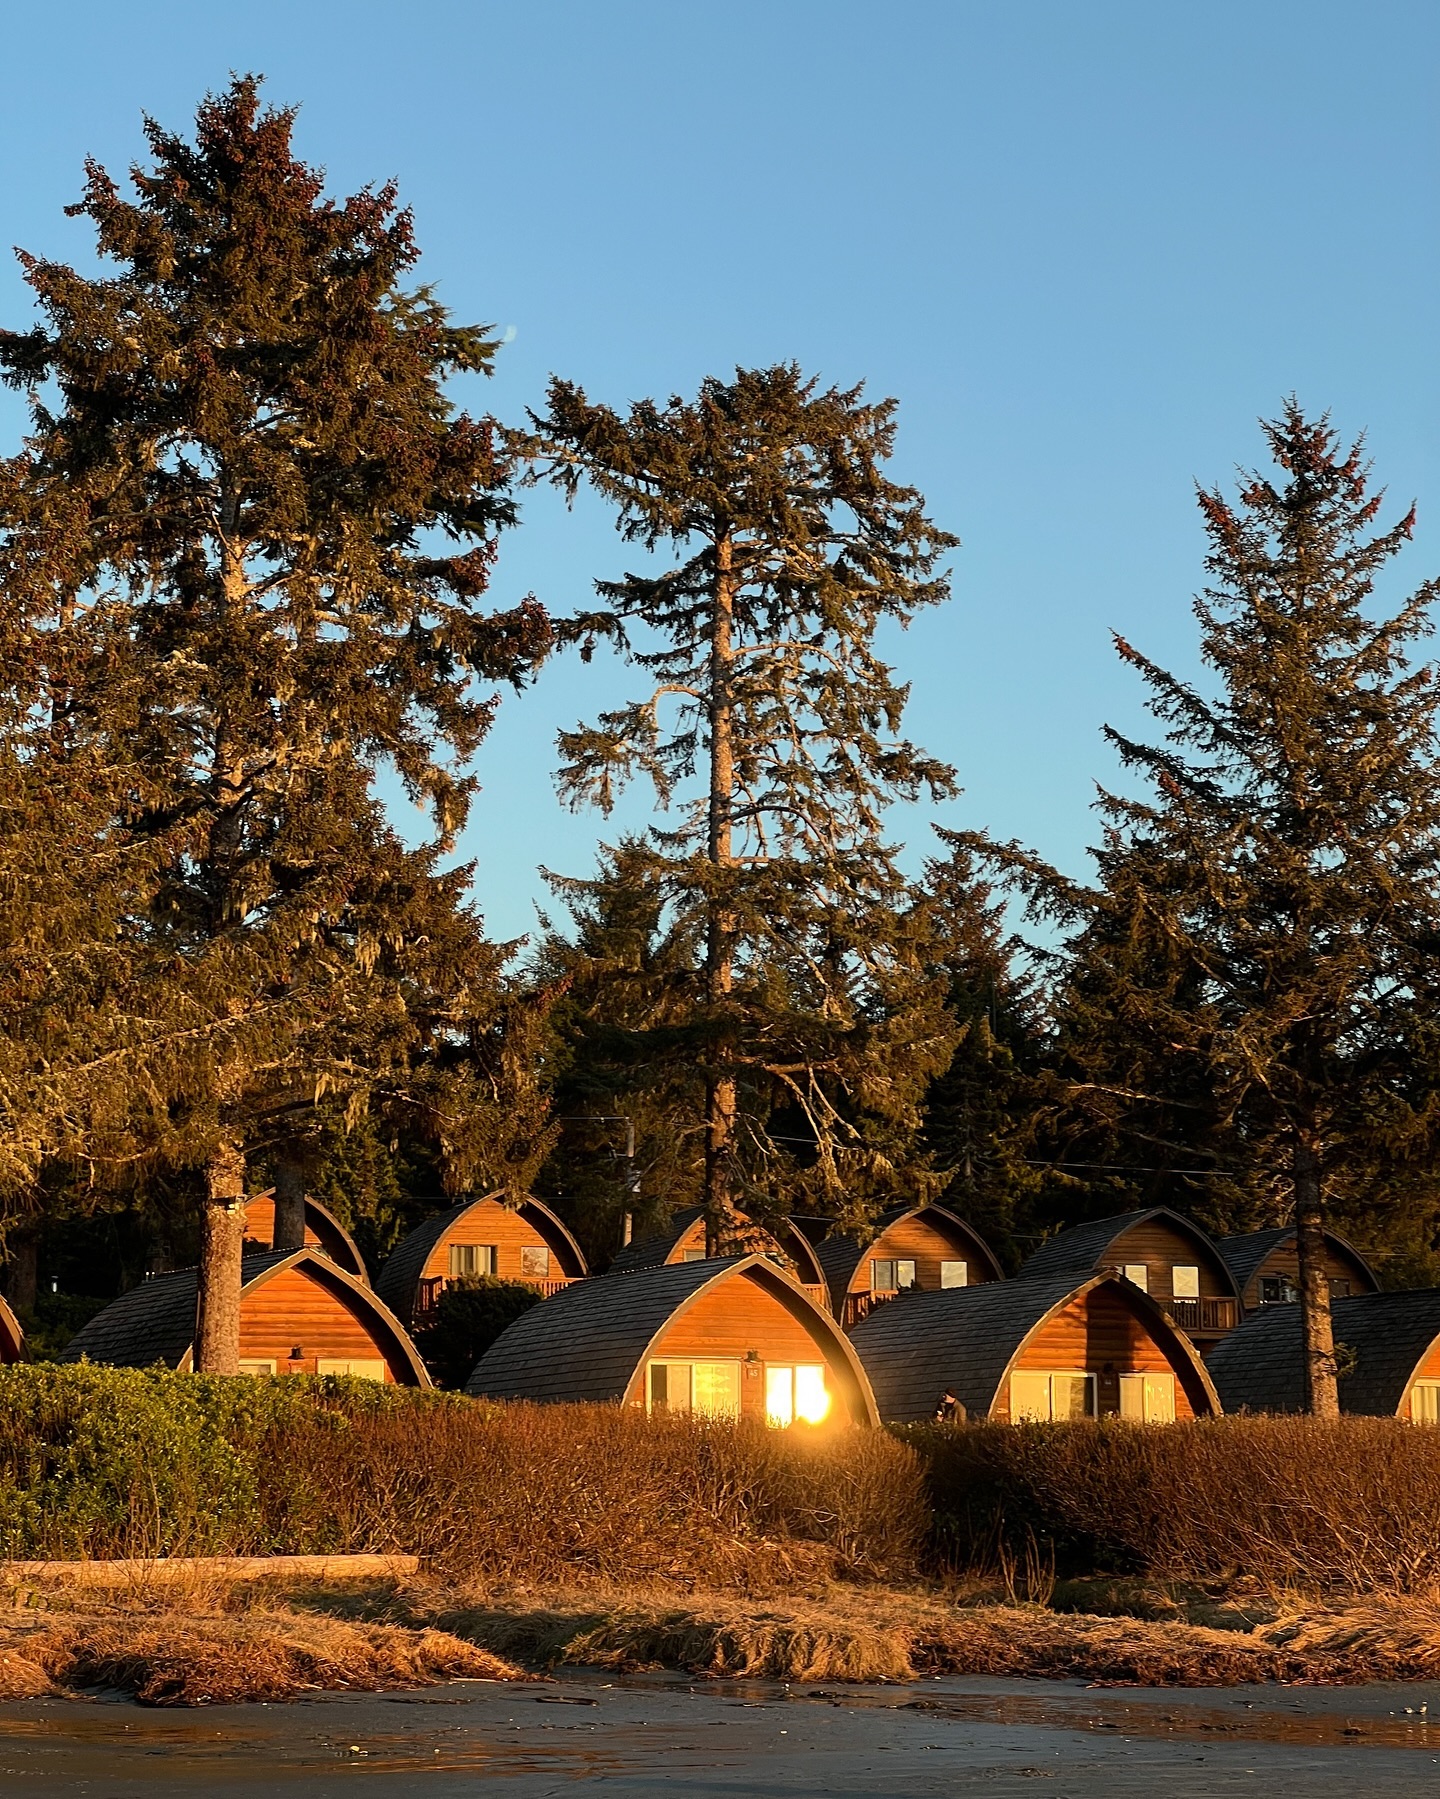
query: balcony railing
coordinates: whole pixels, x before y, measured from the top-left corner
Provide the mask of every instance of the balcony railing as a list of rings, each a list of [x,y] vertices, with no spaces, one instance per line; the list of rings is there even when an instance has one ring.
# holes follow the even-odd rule
[[[418,1285],[414,1318],[418,1322],[432,1315],[438,1306],[441,1294],[452,1283],[449,1278],[444,1276],[420,1280]],[[544,1298],[551,1297],[572,1283],[568,1278],[539,1280],[519,1276],[519,1283],[532,1287]]]
[[[1175,1323],[1186,1332],[1224,1332],[1233,1329],[1237,1323],[1234,1299],[1221,1297],[1173,1298],[1167,1308]]]
[[[905,1290],[898,1289],[889,1291],[858,1292],[846,1295],[842,1313],[842,1327],[848,1330],[865,1318],[878,1306],[899,1297],[900,1292]]]

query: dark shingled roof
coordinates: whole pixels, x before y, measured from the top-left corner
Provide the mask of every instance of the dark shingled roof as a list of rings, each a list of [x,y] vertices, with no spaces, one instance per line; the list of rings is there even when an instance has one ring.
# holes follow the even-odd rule
[[[351,1234],[328,1208],[307,1194],[304,1203],[306,1225],[315,1232],[320,1245],[337,1265],[367,1286],[371,1284],[364,1260]]]
[[[413,1318],[420,1278],[431,1252],[452,1227],[472,1208],[490,1199],[503,1204],[503,1195],[498,1191],[469,1198],[423,1221],[399,1243],[380,1271],[374,1286],[377,1293],[403,1320]],[[530,1196],[515,1209],[528,1219],[556,1252],[568,1277],[581,1278],[587,1274],[587,1264],[579,1245],[559,1217],[539,1201]]]
[[[1010,1365],[1029,1335],[1052,1311],[1108,1281],[1149,1321],[1159,1340],[1175,1345],[1181,1366],[1188,1366],[1200,1388],[1210,1391],[1198,1356],[1150,1297],[1126,1283],[1093,1272],[1078,1280],[1070,1275],[984,1283],[973,1287],[904,1294],[876,1308],[851,1331],[851,1342],[867,1371],[883,1418],[903,1422],[931,1417],[939,1396],[949,1387],[974,1420],[988,1417]]]
[[[682,1210],[671,1217],[664,1229],[628,1245],[616,1256],[609,1269],[610,1273],[628,1273],[664,1265],[681,1237],[703,1214],[703,1207],[696,1206]],[[787,1220],[785,1230],[762,1226],[781,1249],[795,1261],[801,1281],[819,1285],[825,1285],[825,1276],[815,1248],[805,1234]]]
[[[592,1278],[565,1289],[511,1324],[476,1366],[464,1390],[472,1396],[560,1403],[619,1402],[652,1342],[686,1304],[711,1284],[736,1279],[758,1281],[811,1325],[831,1364],[852,1377],[858,1400],[857,1413],[874,1417],[869,1390],[860,1364],[833,1320],[766,1257],[754,1255],[743,1258],[718,1258]]]
[[[1296,1230],[1293,1224],[1258,1232],[1224,1237],[1217,1240],[1216,1245],[1231,1270],[1242,1295],[1264,1262],[1276,1248],[1295,1238]],[[1351,1244],[1337,1233],[1327,1230],[1325,1234],[1327,1242],[1357,1264],[1374,1281],[1374,1274],[1364,1256]]]
[[[1079,1277],[1107,1266],[1107,1251],[1124,1232],[1148,1220],[1160,1218],[1174,1225],[1209,1251],[1221,1276],[1229,1274],[1229,1266],[1213,1239],[1194,1221],[1166,1207],[1151,1207],[1070,1227],[1044,1242],[1022,1265],[1018,1278],[1050,1277],[1068,1273]],[[1238,1286],[1234,1296],[1239,1302]]]
[[[949,1209],[936,1204],[897,1208],[881,1216],[872,1237],[863,1242],[844,1235],[828,1236],[815,1246],[815,1253],[825,1275],[833,1305],[838,1309],[860,1261],[873,1250],[874,1244],[887,1228],[907,1217],[932,1214],[954,1229],[974,1255],[984,1262],[991,1280],[1003,1279],[1003,1271],[994,1253],[975,1229]]]
[[[63,1362],[86,1360],[118,1366],[149,1367],[159,1363],[177,1369],[185,1360],[195,1338],[198,1269],[192,1268],[152,1278],[119,1297],[89,1322],[63,1351]],[[242,1258],[242,1292],[291,1263],[311,1267],[317,1281],[354,1298],[356,1312],[384,1337],[388,1335],[416,1385],[430,1385],[428,1375],[402,1324],[366,1285],[336,1266],[324,1252],[310,1248],[262,1252]]]
[[[1440,1289],[1358,1295],[1332,1301],[1334,1339],[1354,1354],[1354,1372],[1341,1376],[1338,1385],[1342,1412],[1392,1416],[1399,1410],[1415,1370],[1440,1332]],[[1298,1412],[1305,1408],[1300,1305],[1272,1304],[1252,1312],[1238,1328],[1215,1345],[1207,1364],[1227,1410]]]

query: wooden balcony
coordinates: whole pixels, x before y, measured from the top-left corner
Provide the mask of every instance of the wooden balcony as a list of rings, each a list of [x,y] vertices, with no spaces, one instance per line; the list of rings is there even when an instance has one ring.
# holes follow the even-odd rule
[[[1224,1297],[1173,1298],[1167,1309],[1171,1317],[1180,1328],[1193,1335],[1224,1334],[1236,1326],[1236,1307],[1233,1299]]]
[[[427,1320],[433,1315],[438,1306],[441,1294],[451,1283],[450,1278],[441,1276],[430,1279],[422,1279],[418,1285],[414,1317],[414,1322],[418,1324]],[[522,1278],[516,1283],[532,1287],[544,1298],[551,1297],[572,1283],[568,1278],[539,1280]]]
[[[901,1292],[912,1289],[898,1289],[890,1291],[858,1292],[846,1295],[842,1311],[842,1328],[849,1330],[870,1314],[878,1306],[899,1297]]]

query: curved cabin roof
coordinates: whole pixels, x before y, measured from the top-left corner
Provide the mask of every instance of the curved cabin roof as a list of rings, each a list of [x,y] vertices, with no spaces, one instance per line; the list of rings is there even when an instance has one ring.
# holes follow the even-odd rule
[[[4,1299],[0,1297],[0,1364],[9,1364],[30,1359],[25,1339],[23,1329],[13,1311]]]
[[[1102,1272],[1077,1281],[1072,1275],[983,1283],[974,1287],[909,1293],[873,1311],[853,1329],[849,1338],[867,1371],[883,1418],[904,1421],[931,1417],[938,1394],[950,1388],[974,1420],[988,1417],[1027,1341],[1054,1315],[1100,1286],[1112,1287],[1165,1350],[1197,1416],[1220,1411],[1220,1402],[1204,1363],[1188,1339],[1149,1295],[1122,1279]]]
[[[628,1273],[667,1265],[680,1248],[682,1239],[704,1216],[703,1208],[696,1206],[674,1214],[664,1229],[628,1245],[615,1257],[609,1273]],[[807,1236],[787,1219],[774,1228],[754,1223],[742,1213],[737,1215],[749,1234],[768,1238],[782,1254],[787,1255],[795,1264],[801,1283],[825,1287],[826,1279],[815,1248]],[[762,1253],[746,1248],[737,1253]]]
[[[846,1406],[855,1422],[880,1422],[860,1359],[829,1313],[813,1302],[789,1275],[762,1254],[675,1264],[577,1282],[513,1322],[480,1361],[464,1388],[469,1395],[547,1403],[619,1403],[655,1344],[707,1292],[728,1282],[752,1282],[776,1299],[809,1331],[832,1371],[843,1382]]]
[[[1440,1289],[1364,1294],[1332,1301],[1334,1339],[1353,1353],[1353,1371],[1338,1378],[1339,1400],[1343,1413],[1396,1416],[1425,1358],[1440,1336]],[[1213,1350],[1207,1364],[1227,1411],[1298,1412],[1305,1410],[1304,1373],[1299,1303],[1268,1305],[1254,1312]]]
[[[349,1232],[332,1211],[308,1194],[304,1198],[304,1219],[307,1237],[313,1235],[317,1245],[343,1270],[368,1286],[370,1282],[368,1271],[358,1248]],[[263,1236],[269,1238],[266,1249],[273,1248],[274,1222],[274,1189],[268,1189],[247,1200],[247,1231],[253,1214],[263,1214],[262,1201],[269,1204],[269,1224],[264,1226],[260,1215],[254,1221],[262,1226]]]
[[[382,1268],[375,1283],[376,1292],[402,1317],[413,1314],[420,1279],[432,1253],[469,1212],[487,1203],[505,1204],[503,1192],[498,1191],[468,1199],[422,1222],[399,1243]],[[567,1278],[578,1280],[588,1275],[587,1263],[580,1246],[561,1219],[539,1200],[529,1196],[513,1209],[531,1225],[553,1251]]]
[[[1119,1239],[1134,1228],[1158,1220],[1188,1240],[1193,1248],[1209,1259],[1223,1283],[1231,1287],[1238,1306],[1240,1294],[1232,1270],[1214,1239],[1190,1218],[1167,1207],[1154,1207],[1070,1226],[1044,1242],[1022,1265],[1018,1278],[1050,1277],[1071,1274],[1078,1277],[1117,1263],[1124,1258],[1110,1254]]]
[[[834,1304],[838,1304],[848,1290],[862,1261],[876,1251],[887,1230],[912,1218],[925,1221],[985,1268],[987,1280],[998,1281],[1004,1278],[1003,1270],[990,1247],[973,1227],[945,1207],[931,1203],[911,1208],[900,1208],[883,1215],[873,1236],[863,1242],[845,1235],[827,1236],[816,1246],[815,1253],[823,1269]]]
[[[1263,1231],[1216,1239],[1216,1245],[1229,1267],[1243,1296],[1260,1273],[1266,1261],[1278,1250],[1294,1243],[1297,1234],[1294,1224]],[[1379,1289],[1379,1281],[1367,1260],[1349,1241],[1332,1230],[1327,1229],[1323,1232],[1327,1248],[1341,1260],[1350,1264],[1371,1292]]]
[[[191,1369],[199,1271],[193,1268],[153,1278],[123,1294],[91,1320],[63,1351],[63,1362],[85,1360],[119,1366],[148,1367],[158,1363],[183,1371]],[[315,1248],[246,1255],[242,1263],[242,1300],[288,1269],[301,1268],[320,1286],[336,1297],[363,1323],[399,1384],[429,1387],[430,1378],[403,1325],[369,1287],[335,1265],[328,1256]]]

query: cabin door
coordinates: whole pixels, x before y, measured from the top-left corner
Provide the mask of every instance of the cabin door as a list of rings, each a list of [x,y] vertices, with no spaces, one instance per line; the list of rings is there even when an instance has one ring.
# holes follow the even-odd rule
[[[1174,1374],[1142,1372],[1120,1374],[1120,1413],[1123,1418],[1150,1423],[1174,1422],[1176,1415]]]

